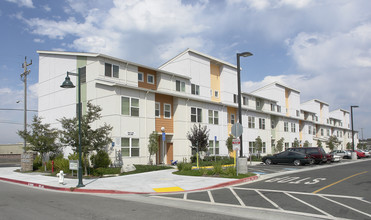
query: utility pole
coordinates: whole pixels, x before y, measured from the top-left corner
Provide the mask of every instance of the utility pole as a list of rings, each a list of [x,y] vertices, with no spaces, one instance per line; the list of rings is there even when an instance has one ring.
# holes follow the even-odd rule
[[[23,64],[22,63],[22,68],[24,68],[24,72],[19,76],[21,76],[21,80],[24,82],[24,132],[27,132],[27,76],[30,72],[30,70],[27,70],[27,66],[33,65],[32,64],[32,59],[31,61],[28,65],[27,62],[27,57],[25,57],[25,60]],[[24,139],[23,150],[25,153],[26,151],[26,139]]]

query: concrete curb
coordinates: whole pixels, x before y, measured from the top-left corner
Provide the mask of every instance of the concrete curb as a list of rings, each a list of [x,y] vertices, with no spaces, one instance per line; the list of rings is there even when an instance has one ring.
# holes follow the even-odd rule
[[[59,191],[66,192],[92,193],[103,194],[158,194],[171,193],[188,192],[201,191],[211,189],[219,188],[243,183],[253,181],[258,179],[260,177],[257,175],[255,176],[249,177],[228,182],[215,185],[198,189],[195,189],[183,191],[179,191],[159,192],[133,192],[129,191],[113,190],[97,189],[93,189],[73,188],[75,187],[68,188],[51,186],[42,184],[24,181],[11,179],[2,177],[0,177],[0,180],[14,183],[19,184],[25,185],[42,189],[46,189]]]

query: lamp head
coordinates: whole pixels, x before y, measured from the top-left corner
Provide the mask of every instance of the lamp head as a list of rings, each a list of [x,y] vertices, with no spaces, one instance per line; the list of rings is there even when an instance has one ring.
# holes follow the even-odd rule
[[[358,108],[360,106],[351,106],[351,108]]]
[[[67,74],[67,78],[66,76],[65,80],[60,87],[63,88],[75,88],[75,86],[71,81],[69,76]]]
[[[254,55],[252,53],[248,52],[241,52],[243,53],[238,53],[238,56],[246,57]]]

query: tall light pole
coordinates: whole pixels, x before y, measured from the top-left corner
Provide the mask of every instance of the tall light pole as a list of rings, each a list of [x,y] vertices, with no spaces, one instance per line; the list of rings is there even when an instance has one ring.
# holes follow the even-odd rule
[[[71,81],[69,75],[77,76],[78,78],[78,115],[79,133],[78,137],[79,153],[79,158],[78,177],[78,183],[77,187],[84,187],[84,185],[82,181],[82,162],[81,157],[82,157],[81,138],[81,112],[82,108],[81,99],[81,71],[80,69],[82,68],[78,68],[78,73],[75,73],[67,72],[67,76],[66,76],[65,80],[60,87],[65,88],[75,88],[75,86]]]
[[[253,54],[249,52],[244,52],[242,53],[237,53],[237,75],[238,93],[238,108],[239,122],[242,126],[242,121],[241,104],[241,88],[240,71],[240,58],[241,56],[244,57],[252,56]],[[243,136],[241,133],[240,140],[240,157],[243,157],[243,143],[242,136]]]
[[[354,135],[353,120],[353,108],[357,108],[360,106],[351,106],[351,119],[352,133],[352,146],[353,152],[355,150],[354,141]]]
[[[27,62],[27,57],[25,57],[25,60],[23,64],[22,63],[22,68],[24,68],[24,72],[21,75],[21,79],[24,83],[24,131],[26,134],[27,130],[27,76],[30,72],[30,70],[27,70],[27,66],[32,65],[32,59],[31,61],[28,65]],[[23,149],[24,154],[26,151],[26,139],[24,138]]]

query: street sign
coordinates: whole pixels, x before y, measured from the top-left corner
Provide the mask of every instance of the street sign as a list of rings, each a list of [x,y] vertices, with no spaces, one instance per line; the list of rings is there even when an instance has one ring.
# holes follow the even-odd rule
[[[165,132],[162,132],[162,141],[165,141],[166,137],[165,134],[166,136]]]
[[[78,160],[69,160],[69,169],[72,170],[78,170]]]
[[[231,131],[232,135],[236,137],[240,137],[242,135],[243,131],[243,127],[240,123],[236,123],[232,126]]]
[[[237,151],[238,150],[240,150],[240,140],[238,139],[233,139],[232,141],[233,149]]]

